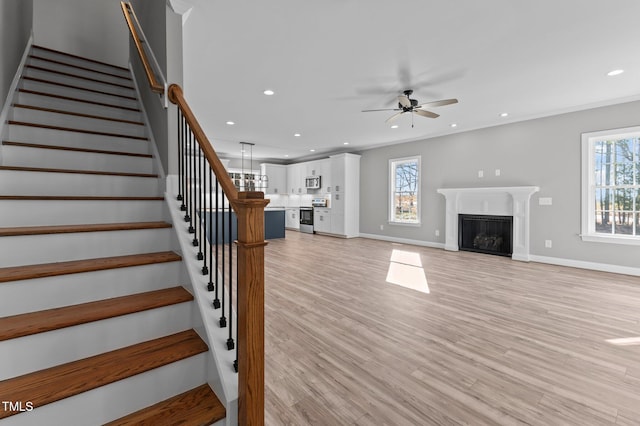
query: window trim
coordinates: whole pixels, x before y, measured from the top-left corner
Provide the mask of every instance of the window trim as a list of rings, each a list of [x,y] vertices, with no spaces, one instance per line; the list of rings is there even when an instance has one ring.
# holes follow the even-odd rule
[[[624,128],[582,133],[581,142],[581,157],[582,172],[581,191],[582,195],[581,200],[581,232],[580,236],[582,241],[632,245],[640,245],[640,232],[636,235],[608,234],[600,233],[595,233],[595,207],[594,174],[595,162],[593,146],[595,142],[604,138],[609,139],[621,139],[632,136],[636,137],[640,137],[640,126],[633,126]]]
[[[388,225],[394,225],[418,227],[421,226],[421,197],[422,183],[421,178],[422,174],[421,165],[421,155],[414,155],[405,157],[389,159],[389,168],[388,175],[389,179],[388,183]],[[394,175],[395,170],[394,163],[403,162],[408,162],[410,161],[417,161],[417,167],[418,176],[416,201],[417,209],[417,221],[401,221],[395,220],[394,211],[395,176]]]

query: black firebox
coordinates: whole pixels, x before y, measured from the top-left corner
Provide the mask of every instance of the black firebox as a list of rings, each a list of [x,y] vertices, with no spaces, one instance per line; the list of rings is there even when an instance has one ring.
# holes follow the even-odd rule
[[[508,256],[512,256],[512,244],[513,216],[475,215],[459,214],[458,243],[460,250],[478,252],[497,255]]]

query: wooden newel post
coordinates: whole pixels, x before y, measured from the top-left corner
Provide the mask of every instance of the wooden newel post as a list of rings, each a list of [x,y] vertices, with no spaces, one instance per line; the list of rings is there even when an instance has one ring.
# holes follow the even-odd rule
[[[270,200],[265,200],[263,192],[239,192],[237,201],[233,203],[237,214],[238,228],[237,253],[239,266],[238,271],[237,307],[238,323],[238,371],[239,377],[238,424],[242,426],[264,426],[264,248],[267,243],[264,240],[264,209]]]

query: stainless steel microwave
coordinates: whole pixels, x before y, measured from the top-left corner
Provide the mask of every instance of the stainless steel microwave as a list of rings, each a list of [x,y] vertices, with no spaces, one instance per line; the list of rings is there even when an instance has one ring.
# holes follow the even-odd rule
[[[317,189],[321,188],[321,176],[309,176],[305,178],[305,187],[308,189]]]

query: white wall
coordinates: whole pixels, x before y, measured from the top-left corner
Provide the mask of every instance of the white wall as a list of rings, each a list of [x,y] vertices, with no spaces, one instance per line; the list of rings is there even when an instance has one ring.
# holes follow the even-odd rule
[[[121,66],[127,66],[129,61],[128,38],[128,32],[120,6],[119,0],[33,0],[33,9],[34,44]]]

